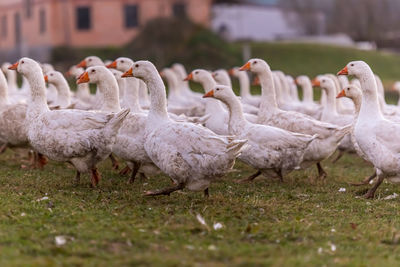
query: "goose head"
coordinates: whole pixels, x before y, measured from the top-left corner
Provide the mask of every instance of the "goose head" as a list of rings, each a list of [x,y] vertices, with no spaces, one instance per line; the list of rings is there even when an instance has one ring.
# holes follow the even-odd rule
[[[45,81],[52,84],[56,85],[63,81],[64,79],[64,77],[61,72],[55,71],[48,71],[44,77]]]
[[[372,72],[368,64],[363,61],[351,61],[341,70],[336,74],[339,75],[353,75],[357,77],[359,77],[366,73],[367,72]]]
[[[254,59],[251,59],[245,64],[241,67],[238,69],[241,71],[250,71],[257,74],[261,74],[267,72],[265,71],[270,71],[270,67],[269,66],[264,60],[256,58],[252,58]]]
[[[50,64],[46,63],[41,63],[40,65],[44,74],[47,74],[49,72],[54,71],[54,67]]]
[[[211,90],[205,94],[204,93],[203,98],[210,98],[210,97],[218,99],[225,103],[227,103],[232,97],[236,97],[235,96],[232,90],[229,86],[219,85],[217,85]]]
[[[118,58],[109,64],[108,63],[107,68],[114,69],[116,69],[120,71],[125,72],[127,71],[133,66],[134,62],[132,59],[125,57],[120,57]]]
[[[76,67],[86,68],[94,66],[104,66],[104,64],[102,60],[99,57],[95,56],[88,56],[75,66],[78,66]]]
[[[28,76],[32,74],[37,75],[44,75],[41,73],[43,73],[41,68],[39,64],[34,60],[26,57],[24,57],[12,65],[8,67],[8,69],[13,70],[15,70],[24,76]]]
[[[1,70],[5,73],[6,73],[10,70],[8,69],[12,64],[8,62],[7,62],[3,63],[1,66]]]
[[[323,89],[327,91],[333,90],[335,89],[335,85],[333,80],[329,78],[324,75],[319,75],[321,76],[318,76],[314,79],[312,81],[312,85],[315,86],[321,87]]]
[[[353,100],[353,101],[356,100],[361,99],[362,95],[362,92],[360,88],[356,86],[352,85],[348,85],[343,89],[341,91],[336,97],[336,98],[347,97]]]
[[[201,83],[203,81],[209,79],[213,80],[211,73],[205,70],[201,69],[195,69],[183,80],[187,81],[192,80],[192,81]]]
[[[220,69],[213,72],[212,71],[212,76],[218,84],[226,85],[227,86],[231,86],[231,81],[229,75],[227,71],[223,69]]]
[[[144,61],[139,61],[135,62],[133,66],[126,71],[122,76],[123,78],[130,77],[134,77],[142,79],[146,81],[151,80],[154,75],[158,75],[159,76],[158,72],[154,64],[149,61],[143,60]]]
[[[103,66],[93,66],[95,67],[90,67],[78,78],[77,83],[78,84],[90,82],[88,83],[98,83],[104,79],[108,79],[113,76],[109,69]]]
[[[78,77],[84,73],[84,69],[80,67],[76,67],[76,65],[74,65],[69,68],[69,69],[65,74],[66,77],[72,76],[76,78],[80,78]]]
[[[306,86],[308,82],[309,83],[310,82],[309,78],[305,75],[300,75],[302,76],[299,76],[295,79],[295,83],[298,85],[302,87]]]

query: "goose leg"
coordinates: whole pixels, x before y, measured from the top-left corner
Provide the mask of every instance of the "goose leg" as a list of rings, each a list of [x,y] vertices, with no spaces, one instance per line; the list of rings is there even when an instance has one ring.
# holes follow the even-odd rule
[[[372,174],[372,175],[366,178],[361,182],[357,183],[350,182],[349,184],[353,186],[360,186],[369,184],[369,182],[377,176],[376,171]]]
[[[257,172],[245,178],[236,180],[237,183],[241,183],[250,182],[254,180],[254,179],[260,175],[261,175],[261,171],[257,171]]]
[[[37,153],[37,165],[40,170],[43,170],[44,166],[48,163],[48,159],[42,154],[41,153]]]
[[[101,177],[99,172],[98,172],[97,168],[93,168],[91,171],[91,179],[92,187],[94,187],[95,188],[99,182]]]
[[[141,172],[139,174],[140,179],[145,180],[149,179],[146,175],[145,173]]]
[[[169,196],[171,193],[175,191],[184,189],[184,184],[182,183],[179,184],[171,187],[168,187],[160,190],[152,191],[148,191],[143,195],[148,196],[167,195]]]
[[[375,198],[374,197],[375,191],[376,191],[379,186],[380,186],[384,179],[383,175],[379,175],[381,176],[378,176],[378,180],[377,181],[374,185],[364,196],[364,198],[369,199]]]
[[[204,191],[204,196],[205,198],[209,198],[209,190],[207,187]]]
[[[277,170],[276,172],[279,178],[280,182],[284,182],[282,170],[281,168],[278,172]]]
[[[114,156],[115,155],[111,154],[110,155],[109,157],[112,163],[112,169],[114,170],[118,170],[119,166],[119,162],[117,160]]]
[[[129,166],[126,166],[126,167],[122,169],[119,173],[119,175],[126,175],[132,171]]]
[[[134,167],[133,168],[130,179],[129,178],[129,183],[134,183],[137,172],[138,172],[141,165],[140,163],[134,162],[133,163]]]
[[[78,171],[77,170],[76,175],[74,181],[74,182],[77,186],[80,182],[80,172]]]
[[[338,155],[332,162],[332,163],[336,163],[344,154],[345,152],[341,150],[339,150],[339,154]]]
[[[7,148],[7,144],[2,144],[0,147],[0,154],[4,153],[5,152]]]
[[[327,174],[322,167],[319,161],[316,165],[317,165],[318,173],[318,178],[321,179],[325,179],[327,176]]]

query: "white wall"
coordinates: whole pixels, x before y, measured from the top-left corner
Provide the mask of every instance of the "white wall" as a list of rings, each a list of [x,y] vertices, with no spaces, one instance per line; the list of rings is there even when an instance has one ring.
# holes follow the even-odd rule
[[[220,32],[221,28],[226,27],[226,37],[231,40],[249,39],[259,41],[271,41],[279,39],[283,37],[288,38],[301,35],[301,31],[293,25],[289,25],[284,13],[277,7],[273,6],[242,5],[223,5],[214,5],[213,8],[212,29],[216,32]]]

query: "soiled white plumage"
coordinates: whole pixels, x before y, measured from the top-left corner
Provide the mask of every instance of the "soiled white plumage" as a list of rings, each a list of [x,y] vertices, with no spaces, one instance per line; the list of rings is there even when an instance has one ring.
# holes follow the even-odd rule
[[[35,150],[56,161],[65,161],[70,162],[74,165],[78,172],[92,172],[92,185],[95,186],[99,179],[96,169],[96,164],[109,156],[117,134],[121,125],[129,110],[124,110],[117,114],[111,113],[100,113],[77,110],[62,110],[50,111],[46,103],[45,90],[45,86],[42,72],[39,66],[34,60],[27,58],[21,58],[14,68],[28,79],[31,90],[31,99],[28,105],[26,120],[27,124],[28,136],[30,143]]]
[[[239,138],[248,140],[247,146],[243,149],[239,158],[248,164],[261,171],[265,174],[274,174],[282,177],[282,175],[300,167],[305,152],[309,144],[315,137],[307,135],[290,132],[279,128],[258,124],[254,124],[249,122],[244,119],[243,112],[241,108],[241,104],[233,92],[231,88],[219,85],[204,96],[217,98],[225,103],[228,107],[230,115],[229,124],[230,134],[237,136]]]
[[[153,64],[147,61],[137,61],[133,66],[131,72],[133,76],[143,79],[149,88],[151,99],[151,106],[146,127],[146,140],[144,145],[147,153],[154,163],[178,185],[180,190],[184,186],[191,190],[197,191],[207,189],[212,181],[222,176],[231,169],[237,157],[246,141],[233,138],[216,135],[211,131],[201,126],[190,123],[180,122],[176,122],[169,119],[166,107],[166,93],[162,80]]]
[[[351,126],[341,127],[331,124],[319,121],[301,113],[290,111],[284,111],[278,108],[276,102],[273,78],[270,68],[264,60],[260,59],[250,59],[242,68],[242,70],[250,70],[258,75],[262,89],[262,100],[258,119],[258,123],[264,124],[281,128],[289,131],[311,135],[318,134],[318,137],[310,144],[304,157],[304,163],[315,163],[323,160],[332,155],[345,135],[349,132]]]
[[[211,117],[206,121],[205,126],[210,129],[214,132],[218,134],[224,135],[228,135],[229,133],[228,127],[229,115],[228,111],[224,108],[218,100],[214,99],[206,99],[206,114]],[[217,84],[209,72],[201,69],[196,69],[189,74],[188,78],[196,82],[201,83],[205,92],[206,93],[216,86]],[[245,117],[248,121],[252,122],[256,122],[257,118],[254,114],[249,114],[245,113]]]
[[[29,142],[28,143],[27,132],[25,121],[26,112],[27,108],[27,104],[23,103],[10,103],[8,96],[8,87],[7,82],[4,75],[2,71],[0,71],[0,143],[9,147],[21,147],[28,146]]]
[[[371,162],[377,171],[378,181],[370,190],[365,197],[373,197],[376,189],[382,182],[384,177],[397,182],[400,180],[400,144],[393,140],[399,140],[400,136],[400,124],[395,122],[390,121],[384,118],[379,106],[377,86],[374,75],[368,64],[362,61],[352,61],[338,74],[346,74],[355,75],[360,81],[363,94],[360,112],[356,123],[354,127],[354,135],[360,148],[366,156],[367,160]]]

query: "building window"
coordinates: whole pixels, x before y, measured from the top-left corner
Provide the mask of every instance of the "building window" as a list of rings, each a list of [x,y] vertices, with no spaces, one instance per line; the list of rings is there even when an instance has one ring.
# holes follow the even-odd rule
[[[77,29],[82,30],[87,30],[91,28],[91,12],[90,7],[79,7],[76,9],[77,21]]]
[[[41,33],[45,33],[46,31],[46,14],[45,9],[41,9],[39,12],[39,32]]]
[[[18,47],[21,43],[21,17],[19,13],[15,13],[14,15],[15,33],[15,42]]]
[[[136,5],[125,5],[124,7],[125,23],[125,27],[127,28],[131,28],[136,27],[139,25],[138,18],[138,6]]]
[[[32,14],[32,0],[25,0],[25,14],[27,18],[30,18]]]
[[[5,14],[3,17],[2,15],[1,22],[1,37],[5,39],[7,36],[7,18]]]
[[[173,6],[173,15],[178,18],[181,18],[186,17],[186,5],[183,3],[175,3]]]

